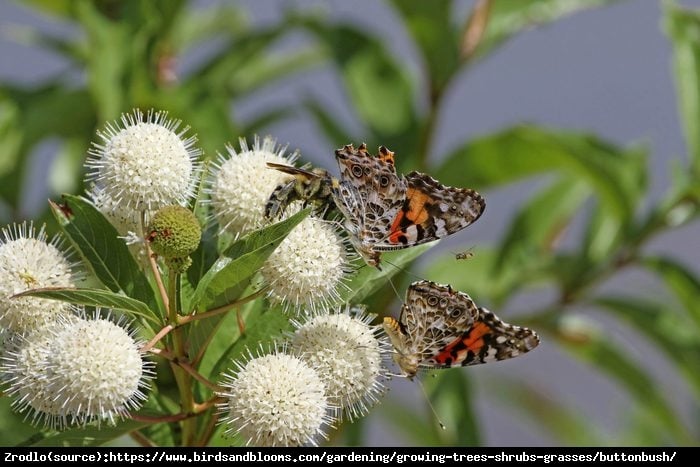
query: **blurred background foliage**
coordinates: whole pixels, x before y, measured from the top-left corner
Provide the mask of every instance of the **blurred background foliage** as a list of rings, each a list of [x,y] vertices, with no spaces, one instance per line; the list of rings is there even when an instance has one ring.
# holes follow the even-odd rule
[[[584,407],[571,406],[564,397],[546,389],[546,382],[498,373],[479,373],[489,379],[490,394],[477,393],[470,369],[438,372],[424,382],[447,429],[441,431],[425,407],[406,406],[390,393],[375,410],[393,432],[392,439],[418,445],[464,445],[499,444],[482,433],[475,399],[489,396],[553,442],[565,445],[623,444],[640,445],[700,445],[700,278],[697,273],[698,247],[684,257],[651,255],[646,248],[652,238],[697,221],[700,201],[700,12],[664,1],[662,23],[672,47],[679,106],[688,154],[670,161],[673,167],[660,200],[649,196],[650,158],[661,157],[638,145],[621,147],[593,134],[524,123],[465,141],[444,154],[432,153],[446,96],[479,61],[521,31],[557,20],[587,8],[607,6],[612,0],[478,0],[470,3],[466,15],[458,15],[453,1],[398,0],[386,1],[401,20],[421,62],[419,76],[391,53],[386,40],[357,24],[328,20],[323,11],[290,8],[279,23],[253,27],[245,10],[232,2],[201,7],[183,0],[126,1],[108,0],[33,0],[20,2],[51,21],[70,26],[70,34],[51,34],[39,28],[5,24],[2,30],[16,41],[55,53],[68,63],[63,72],[37,83],[0,82],[0,219],[3,224],[26,219],[48,220],[48,212],[27,212],[25,200],[38,190],[56,199],[61,192],[81,193],[84,156],[97,128],[136,107],[163,109],[193,128],[208,159],[240,136],[249,137],[291,119],[311,119],[333,149],[349,142],[385,145],[397,153],[398,171],[423,170],[447,184],[493,193],[524,180],[538,180],[537,189],[514,201],[518,209],[504,232],[493,235],[490,244],[478,244],[471,259],[457,262],[453,254],[430,255],[394,282],[400,292],[417,275],[466,291],[479,302],[497,311],[506,307],[518,313],[515,322],[535,328],[545,343],[553,343],[615,384],[628,395],[630,410],[619,414],[621,422],[613,433],[599,428]],[[281,103],[244,117],[238,109],[251,95],[273,92],[293,76],[331,66],[355,121],[349,125],[311,95],[292,105]],[[635,349],[620,344],[608,331],[612,319],[665,356],[664,364],[676,372],[693,399],[688,414],[674,404],[668,382],[653,374]],[[628,269],[645,270],[666,287],[663,296],[602,287],[608,280]],[[368,439],[369,424],[364,420],[332,433],[331,444],[378,444],[381,439]],[[389,313],[398,311],[398,295],[388,286],[366,299],[372,312]],[[44,186],[36,185],[34,152],[47,143],[54,154]],[[25,439],[34,429],[4,426],[2,439]],[[532,306],[522,296],[543,289],[551,301]],[[325,166],[335,172],[331,151]],[[500,208],[487,200],[487,214]],[[527,357],[536,365],[540,349]]]

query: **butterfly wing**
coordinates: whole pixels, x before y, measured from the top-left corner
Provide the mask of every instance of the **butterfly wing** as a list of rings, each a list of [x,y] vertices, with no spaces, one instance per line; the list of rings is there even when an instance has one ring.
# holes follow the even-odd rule
[[[375,246],[375,250],[392,250],[429,242],[445,237],[465,228],[478,220],[485,208],[485,202],[482,196],[472,189],[450,187],[442,184],[428,175],[418,172],[412,172],[405,176],[406,190],[406,196],[401,209],[393,220],[386,241],[380,243]]]
[[[427,281],[418,281],[409,286],[399,320],[389,317],[384,319],[384,328],[395,349],[394,360],[408,378],[414,377],[420,367],[425,365],[458,336],[470,329],[478,313],[477,307],[468,295],[451,289],[450,285],[442,285]]]
[[[446,368],[458,366],[468,366],[513,358],[530,351],[539,345],[539,336],[529,328],[512,325],[504,322],[493,313],[485,308],[479,307],[477,317],[472,326],[445,346],[435,355],[427,360],[427,366],[434,368]]]
[[[356,149],[350,144],[335,152],[341,170],[341,180],[334,195],[335,203],[344,215],[346,227],[358,251],[370,262],[376,260],[373,247],[378,242],[383,242],[390,230],[391,223],[403,206],[406,192],[406,185],[404,179],[396,174],[393,153],[382,147],[377,157],[368,153],[364,144]]]

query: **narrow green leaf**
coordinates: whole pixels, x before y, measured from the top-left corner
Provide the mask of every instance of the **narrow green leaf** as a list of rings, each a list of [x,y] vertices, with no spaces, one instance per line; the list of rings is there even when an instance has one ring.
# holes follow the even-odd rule
[[[154,310],[152,310],[144,303],[138,300],[116,293],[107,290],[99,289],[48,288],[30,290],[16,295],[16,297],[27,296],[32,296],[57,300],[75,304],[100,307],[124,311],[137,316],[140,316],[156,324],[161,322]]]
[[[577,213],[581,205],[591,193],[590,187],[583,181],[564,176],[561,180],[557,180],[529,199],[516,215],[500,245],[500,252],[496,265],[499,270],[507,263],[515,262],[522,263],[528,263],[534,259],[539,262],[539,256],[550,254],[560,236]]]
[[[450,79],[459,68],[460,62],[457,33],[453,25],[453,2],[446,0],[435,2],[427,2],[423,0],[392,0],[392,5],[401,15],[408,30],[421,53],[429,74],[429,84],[433,94],[444,88]]]
[[[695,326],[689,326],[689,319],[685,316],[668,307],[666,303],[655,303],[645,300],[624,297],[600,297],[593,302],[629,323],[658,346],[660,350],[666,353],[670,361],[677,366],[695,392],[700,398],[700,374],[697,370],[700,366],[700,339]]]
[[[0,398],[0,436],[3,446],[10,446],[27,445],[42,439],[46,436],[45,431],[37,427],[33,426],[25,420],[25,414],[21,414],[11,407],[12,399],[6,396]]]
[[[234,95],[249,95],[278,80],[286,79],[295,74],[321,63],[326,54],[318,48],[311,47],[292,53],[287,53],[277,56],[266,56],[261,54],[248,60],[245,65],[234,71],[230,77],[230,83],[229,88]]]
[[[279,306],[268,308],[265,300],[259,300],[252,306],[247,307],[241,312],[240,317],[245,326],[242,335],[238,325],[238,318],[234,310],[222,320],[222,324],[207,349],[205,358],[200,367],[200,371],[211,379],[217,381],[221,378],[221,374],[228,369],[232,369],[232,360],[244,354],[249,350],[255,353],[260,349],[269,350],[274,343],[279,341],[284,332],[292,330],[288,317]]]
[[[101,13],[98,5],[88,2],[77,2],[75,8],[76,17],[84,29],[86,36],[86,43],[91,47],[87,55],[86,72],[87,84],[96,106],[99,120],[104,121],[115,119],[119,116],[125,102],[127,102],[125,84],[129,73],[130,55],[137,42],[127,22],[119,21],[114,21]]]
[[[73,9],[72,5],[74,2],[70,0],[26,0],[24,3],[33,8],[42,12],[54,15],[64,19],[71,18]]]
[[[461,446],[479,446],[481,442],[481,433],[474,404],[475,392],[473,384],[468,371],[455,368],[451,370],[441,370],[433,372],[434,377],[426,378],[424,383],[440,422],[444,424],[444,429],[439,428],[438,423],[432,423],[431,426],[441,440],[440,445]]]
[[[514,297],[518,290],[526,286],[536,284],[546,278],[549,273],[547,266],[552,262],[546,258],[535,255],[525,264],[508,263],[499,269],[495,267],[500,253],[495,249],[476,247],[472,249],[473,257],[468,260],[456,260],[454,253],[439,256],[431,261],[425,266],[421,275],[433,281],[445,284],[449,284],[455,289],[467,293],[479,303],[489,303],[496,307],[501,306],[506,298]]]
[[[401,271],[405,267],[422,254],[437,244],[437,242],[431,243],[396,251],[383,253],[381,259],[381,270],[362,263],[358,272],[353,276],[348,284],[348,289],[342,292],[341,295],[344,302],[355,303],[359,303],[385,285],[390,278]]]
[[[348,131],[343,123],[338,120],[336,116],[314,98],[308,98],[303,101],[303,107],[315,121],[317,126],[321,131],[329,142],[333,145],[344,144],[357,140]]]
[[[583,10],[613,4],[621,0],[570,0],[566,1],[556,0],[493,0],[492,4],[489,22],[478,50],[479,55],[484,55],[503,43],[514,35],[532,28],[550,23]]]
[[[697,129],[700,125],[700,10],[681,7],[677,5],[672,1],[664,1],[664,26],[673,44],[673,61],[680,111],[691,163],[694,168],[696,175],[700,175],[700,134]]]
[[[659,257],[646,257],[642,259],[641,264],[659,275],[684,307],[700,331],[700,279],[689,268],[674,260],[669,258]]]
[[[73,195],[64,195],[64,206],[51,203],[52,211],[59,224],[60,228],[93,272],[96,278],[109,289],[114,292],[120,292],[127,296],[144,303],[152,310],[157,310],[154,294],[147,279],[131,255],[125,242],[119,238],[116,230],[94,206],[84,199]]]
[[[381,40],[369,34],[366,29],[361,29],[349,24],[336,25],[314,18],[296,18],[298,22],[327,46],[341,72],[342,77],[349,94],[350,100],[362,122],[366,124],[373,133],[376,139],[391,147],[393,143],[389,137],[416,131],[418,119],[414,105],[414,84],[408,79],[409,75],[385,47]]]
[[[173,46],[185,54],[190,48],[210,39],[215,33],[237,35],[247,30],[248,21],[244,12],[235,5],[221,4],[207,8],[200,8],[194,9],[188,8],[184,14],[179,15],[173,26],[170,39],[173,43]]]
[[[149,423],[132,420],[120,421],[116,426],[110,426],[104,425],[100,429],[94,428],[79,428],[63,431],[46,437],[36,442],[28,445],[36,447],[77,447],[100,446],[105,444],[131,432],[143,428]]]
[[[666,431],[674,436],[677,442],[687,442],[689,436],[682,424],[664,397],[657,382],[653,380],[646,370],[626,354],[623,347],[613,344],[614,340],[592,325],[579,319],[576,324],[574,337],[570,339],[569,334],[560,332],[561,322],[557,323],[554,327],[549,327],[549,332],[558,337],[558,343],[578,359],[592,366],[612,379],[635,399],[641,410],[649,411],[651,417],[664,426]],[[540,325],[538,329],[547,330],[546,325]]]
[[[414,406],[408,406],[387,398],[378,408],[382,416],[383,420],[408,440],[410,445],[431,446],[440,446],[440,440],[428,419],[432,415],[427,404],[419,409]]]
[[[475,186],[482,189],[489,186],[507,183],[537,174],[556,172],[587,182],[590,187],[599,197],[610,214],[626,222],[631,219],[646,185],[646,150],[636,148],[621,149],[594,136],[527,125],[521,125],[501,132],[471,141],[451,153],[440,168],[435,171],[435,175],[442,183],[458,186]]]
[[[309,214],[310,209],[306,209],[294,215],[283,221],[254,232],[237,241],[227,249],[224,253],[204,275],[197,285],[191,301],[185,309],[186,313],[195,310],[202,311],[211,306],[215,305],[217,299],[225,295],[227,291],[235,289],[241,291],[242,287],[264,263],[268,257],[284,239],[291,230]],[[238,297],[230,297],[234,299]]]

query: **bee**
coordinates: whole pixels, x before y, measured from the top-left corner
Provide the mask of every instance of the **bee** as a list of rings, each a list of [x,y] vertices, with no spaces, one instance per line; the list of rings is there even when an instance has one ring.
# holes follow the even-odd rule
[[[466,260],[470,259],[474,257],[474,253],[472,252],[473,248],[473,247],[461,252],[455,253],[455,259],[458,260]]]
[[[306,167],[299,168],[282,164],[267,162],[268,167],[293,176],[294,177],[278,185],[271,194],[265,206],[265,216],[270,219],[275,219],[283,214],[287,206],[296,201],[301,201],[306,205],[312,202],[319,210],[333,210],[335,206],[333,195],[333,191],[338,185],[338,180],[332,176],[327,170],[320,168],[312,168]]]

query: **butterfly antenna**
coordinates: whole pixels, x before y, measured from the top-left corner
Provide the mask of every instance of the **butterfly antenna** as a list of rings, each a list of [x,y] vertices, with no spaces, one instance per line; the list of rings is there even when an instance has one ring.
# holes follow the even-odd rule
[[[384,262],[396,268],[396,269],[409,275],[416,279],[421,280],[425,280],[425,278],[418,275],[414,273],[407,269],[401,267],[387,260],[384,260]]]
[[[389,277],[389,281],[388,281],[395,294],[395,295],[400,301],[402,298],[397,289],[391,277]]]
[[[434,417],[437,422],[442,430],[446,430],[447,429],[440,419],[434,407],[431,402],[424,385],[420,379],[416,379],[416,383],[417,382]]]

